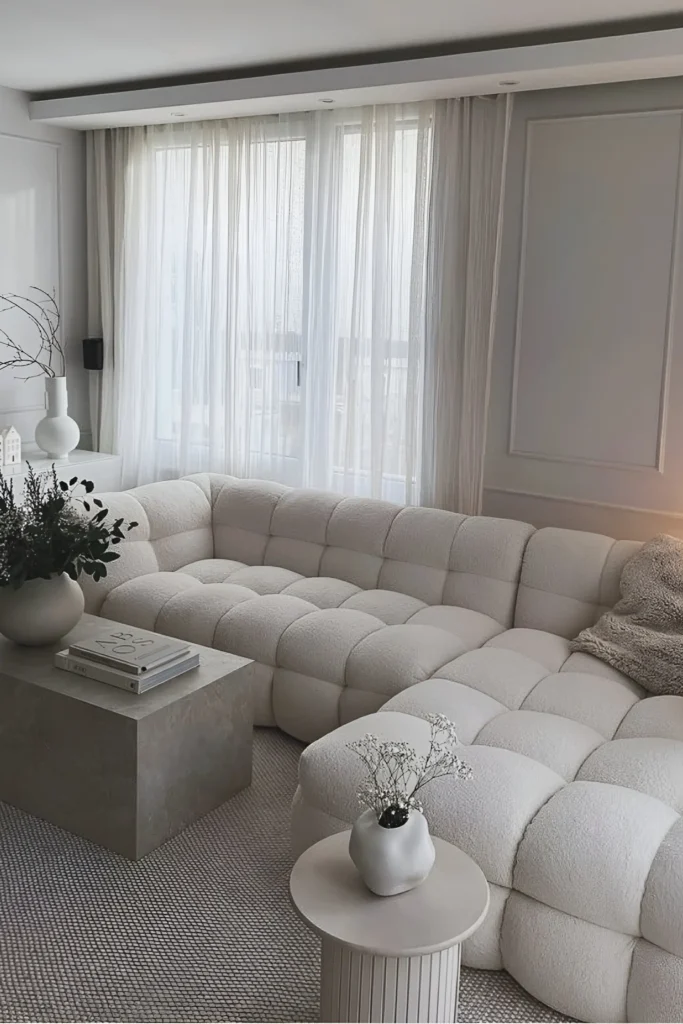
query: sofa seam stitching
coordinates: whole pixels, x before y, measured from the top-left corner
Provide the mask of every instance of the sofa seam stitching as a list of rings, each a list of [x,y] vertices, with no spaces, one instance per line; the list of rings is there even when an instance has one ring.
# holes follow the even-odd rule
[[[551,676],[557,674],[548,669],[545,675],[535,682],[532,687],[525,696],[519,706],[516,710],[536,710],[534,709],[525,709],[524,704],[535,691],[539,685]],[[543,666],[545,669],[547,666]]]
[[[216,633],[220,624],[226,616],[230,614],[238,605],[247,603],[263,596],[254,592],[254,596],[243,601],[237,602],[237,604],[226,610],[220,615],[213,629],[211,647],[212,649],[216,649],[215,646]],[[234,652],[226,652],[230,654]],[[260,664],[264,664],[263,662],[259,662]],[[244,589],[250,589],[245,587]],[[235,655],[241,657],[241,655]]]
[[[522,893],[522,891],[516,888],[515,883],[515,876],[518,864],[520,851],[528,831],[532,824],[543,809],[563,788],[570,784],[557,773],[555,773],[561,781],[562,785],[545,799],[527,823],[523,831],[516,848],[511,870],[511,884],[510,888]]]
[[[516,591],[512,617],[512,627],[515,629],[521,588],[523,584],[522,579],[524,572],[524,566],[527,556],[530,544],[532,539],[539,530],[531,526],[532,531],[526,538],[519,563],[519,570],[516,581]]]
[[[520,583],[520,589],[523,585],[526,589],[541,593],[561,597],[585,605],[600,607],[600,602],[591,601],[580,598],[576,598],[571,595],[565,594],[561,594],[556,591],[550,590],[527,584]]]
[[[382,629],[388,628],[387,624],[378,619],[381,625],[371,631],[356,641],[351,649],[347,654],[344,666],[343,679],[343,689],[355,687],[349,687],[347,680],[348,665],[352,655],[360,644],[364,642],[367,638]],[[367,691],[371,693],[376,691]],[[370,613],[362,613],[366,615]]]
[[[623,715],[619,721],[613,733],[612,737],[608,738],[609,740],[614,741],[617,733],[621,727],[621,726],[632,709],[639,703],[643,700],[648,698],[638,697],[629,707]]]
[[[512,712],[512,709],[503,704],[499,700],[502,710],[493,715],[487,722],[483,724],[467,746],[479,745],[486,746],[486,744],[478,744],[477,741],[480,735],[489,724],[501,715]],[[477,692],[483,692],[482,690]],[[491,698],[495,700],[497,698]],[[513,710],[519,710],[518,708]]]
[[[446,577],[442,588],[441,597],[441,604],[444,604],[444,595],[448,579],[448,575],[451,571],[455,572],[455,569],[451,570],[450,565],[451,558],[456,541],[457,538],[464,524],[470,517],[464,516],[457,526],[452,540],[449,549],[446,568]]]
[[[640,899],[638,924],[639,934],[637,938],[641,938],[645,941],[663,950],[671,955],[676,956],[676,954],[672,954],[670,950],[664,948],[657,943],[653,943],[643,935],[642,928],[643,903],[651,873],[660,850],[670,833],[681,819],[681,813],[672,808],[677,815],[676,821],[672,822],[662,838],[653,856],[650,867],[644,881],[643,888]],[[629,973],[629,982],[630,980],[630,971]],[[667,804],[666,806],[672,806]]]
[[[328,535],[329,526],[332,518],[337,509],[344,499],[342,495],[330,511],[325,523],[323,543],[323,551],[329,547],[334,546],[329,544]],[[322,561],[322,554],[321,559]]]
[[[567,663],[574,652],[570,649],[569,653],[567,655],[563,660],[561,664],[556,673],[549,673],[552,674],[559,674],[563,671],[564,667]],[[573,641],[569,641],[570,643]]]
[[[272,540],[273,535],[271,531],[272,527],[272,521],[275,513],[283,496],[282,494],[278,494],[276,500],[271,509],[265,535],[266,542],[264,546],[260,565],[265,566],[265,557],[271,538]]]
[[[628,972],[625,992],[624,997],[624,1020],[628,1020],[628,1010],[629,994],[636,950],[639,939],[647,940],[642,935],[642,930],[640,936],[634,937]],[[642,903],[642,898],[639,916],[638,926],[641,930]]]
[[[504,579],[483,573],[460,569],[452,569],[448,568],[445,570],[447,575],[452,573],[456,575],[473,576],[477,578],[491,580],[495,582],[501,582],[515,586],[517,581]],[[408,564],[418,564],[416,563],[405,563]]]
[[[574,782],[579,781],[584,782],[582,781],[588,782],[595,781],[588,779],[579,779],[579,774],[583,767],[596,751],[600,750],[603,746],[612,741],[607,737],[603,737],[603,742],[596,747],[588,754],[586,756],[578,767],[573,780],[568,780]]]
[[[380,588],[375,588],[372,590],[366,590],[363,588],[351,583],[348,581],[340,581],[343,582],[348,583],[348,585],[357,587],[356,592],[344,598],[341,604],[334,606],[337,610],[342,609],[356,611],[363,610],[354,608],[344,609],[348,601],[352,600],[360,594],[372,593]],[[363,612],[366,614],[373,614],[369,612]]]
[[[390,533],[396,520],[405,506],[399,506],[392,517],[382,542],[381,549],[381,557],[383,561],[389,557],[386,554],[386,547]]]
[[[155,618],[153,631],[156,632],[159,618],[168,604],[178,596],[190,588],[184,588],[166,599],[157,611]],[[195,579],[197,586],[203,586],[202,582],[188,575],[188,578]],[[161,634],[164,635],[171,635],[169,634]],[[187,575],[186,573],[181,575]]]
[[[498,938],[498,949],[501,963],[503,964],[503,969],[506,969],[503,954],[503,932],[505,925],[505,921],[508,910],[509,901],[512,894],[517,891],[511,885],[508,890],[501,918],[501,923]],[[488,883],[491,884],[498,884],[496,883]]]

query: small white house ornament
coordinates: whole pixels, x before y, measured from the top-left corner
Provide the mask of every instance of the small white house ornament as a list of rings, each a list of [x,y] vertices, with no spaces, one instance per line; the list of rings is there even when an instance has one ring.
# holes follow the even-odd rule
[[[12,426],[8,426],[0,429],[0,466],[13,466],[21,463],[21,439],[18,431]]]

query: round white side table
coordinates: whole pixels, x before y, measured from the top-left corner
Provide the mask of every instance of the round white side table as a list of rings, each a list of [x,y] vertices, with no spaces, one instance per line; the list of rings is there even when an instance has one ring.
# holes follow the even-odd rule
[[[308,849],[296,862],[290,880],[291,899],[300,916],[322,940],[321,991],[320,1017],[323,1022],[454,1022],[457,1016],[461,942],[475,931],[487,914],[490,890],[482,871],[465,853],[447,842],[433,837],[437,860],[428,878],[417,889],[392,897],[378,897],[367,889],[348,855],[349,830],[328,837]]]

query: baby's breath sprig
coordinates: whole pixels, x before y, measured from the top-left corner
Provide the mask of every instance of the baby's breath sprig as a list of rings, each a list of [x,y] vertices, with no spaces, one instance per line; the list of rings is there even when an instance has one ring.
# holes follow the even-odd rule
[[[473,769],[456,753],[459,746],[454,723],[444,715],[435,713],[426,716],[431,728],[429,749],[425,756],[418,755],[414,748],[406,741],[380,740],[371,732],[348,745],[362,760],[369,776],[358,792],[359,801],[374,811],[379,823],[386,827],[395,827],[404,824],[412,810],[422,811],[422,805],[416,795],[424,786],[438,778],[452,776],[464,781],[471,779]]]

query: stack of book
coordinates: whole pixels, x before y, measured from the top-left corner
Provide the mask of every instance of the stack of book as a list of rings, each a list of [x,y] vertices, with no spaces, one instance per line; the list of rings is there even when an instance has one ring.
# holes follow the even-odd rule
[[[61,669],[140,694],[183,673],[199,666],[199,655],[186,643],[142,630],[131,630],[123,627],[115,630],[104,630],[90,638],[71,644],[68,649],[55,654],[55,666]]]

